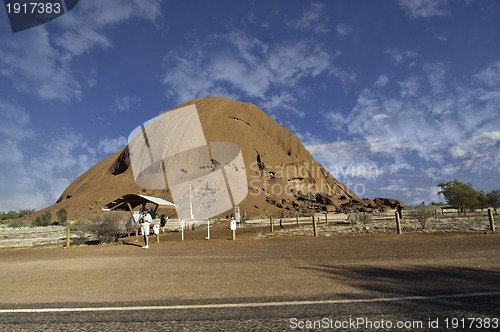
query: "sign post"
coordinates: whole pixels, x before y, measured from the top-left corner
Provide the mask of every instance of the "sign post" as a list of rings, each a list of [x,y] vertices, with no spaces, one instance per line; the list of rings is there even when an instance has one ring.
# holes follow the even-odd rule
[[[180,222],[181,232],[181,241],[184,241],[184,220],[181,216]]]
[[[210,220],[207,220],[207,238],[205,239],[210,240]]]
[[[232,232],[232,240],[235,240],[236,238],[235,234],[236,230],[236,221],[235,219],[231,219],[230,224],[230,228]]]

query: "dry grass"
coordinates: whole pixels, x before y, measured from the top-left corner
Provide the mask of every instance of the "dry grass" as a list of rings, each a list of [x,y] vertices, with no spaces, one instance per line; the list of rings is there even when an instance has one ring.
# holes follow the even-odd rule
[[[394,218],[387,214],[385,215],[379,215],[367,221],[366,218],[358,218],[352,217],[347,220],[339,221],[337,220],[326,223],[323,216],[317,224],[317,235],[325,237],[343,235],[362,235],[371,234],[396,233],[396,223]],[[437,219],[431,218],[427,223],[424,230],[420,223],[414,219],[405,218],[401,223],[402,233],[421,233],[444,232],[490,231],[489,219],[484,216],[461,217],[455,216]],[[301,218],[298,226],[293,222],[287,221],[284,228],[275,225],[273,233],[257,234],[255,238],[284,237],[297,237],[295,236],[309,237],[314,236],[313,231],[312,220]]]

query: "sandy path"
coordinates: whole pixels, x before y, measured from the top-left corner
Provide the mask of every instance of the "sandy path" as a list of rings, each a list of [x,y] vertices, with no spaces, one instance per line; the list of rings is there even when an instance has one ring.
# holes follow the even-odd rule
[[[251,235],[240,233],[236,241],[229,240],[230,234],[226,229],[214,230],[212,241],[202,240],[204,232],[186,234],[190,241],[179,242],[179,234],[162,234],[160,243],[155,243],[153,236],[150,250],[141,250],[131,237],[129,245],[115,245],[43,249],[0,250],[0,302],[5,306],[40,303],[92,303],[201,299],[219,300],[224,299],[262,297],[270,298],[283,297],[295,299],[326,295],[377,296],[440,292],[462,292],[500,289],[500,235],[475,233],[459,234],[424,234],[343,236],[327,238],[291,238],[253,239]]]

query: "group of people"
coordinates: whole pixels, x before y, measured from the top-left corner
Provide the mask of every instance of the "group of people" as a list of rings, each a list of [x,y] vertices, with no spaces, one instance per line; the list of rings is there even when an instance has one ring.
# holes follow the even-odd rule
[[[144,245],[140,248],[144,249],[148,249],[149,247],[150,224],[152,223],[153,219],[151,215],[147,209],[143,208],[140,213],[139,219],[138,220],[141,230],[141,234],[143,235],[144,239]],[[160,229],[162,233],[164,233],[164,229],[166,225],[167,225],[169,221],[169,217],[163,214],[162,214],[160,218]]]

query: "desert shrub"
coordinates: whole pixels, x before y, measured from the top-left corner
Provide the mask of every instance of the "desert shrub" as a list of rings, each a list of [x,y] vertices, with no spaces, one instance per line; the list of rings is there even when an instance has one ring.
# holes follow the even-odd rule
[[[407,213],[407,216],[411,218],[416,220],[422,227],[422,229],[425,229],[428,221],[434,214],[434,210],[435,208],[427,206],[423,204],[418,205],[410,206]]]
[[[348,221],[350,222],[351,229],[354,229],[356,225],[360,223],[363,225],[367,225],[371,220],[371,215],[366,213],[367,212],[359,212],[349,215]]]
[[[126,232],[126,227],[127,219],[121,215],[116,213],[109,212],[105,212],[95,216],[90,220],[89,231],[98,238],[101,243],[112,243],[117,241],[120,236]]]
[[[85,244],[88,240],[88,234],[91,233],[92,225],[92,221],[91,221],[87,219],[81,219],[77,220],[71,221],[71,233],[76,235],[76,238],[72,238],[72,243],[75,245],[81,245]]]
[[[92,221],[87,219],[79,219],[71,222],[71,231],[74,232],[90,232],[92,223]]]
[[[6,224],[8,225],[6,226],[13,228],[17,228],[29,226],[29,225],[30,224],[25,221],[19,220],[14,221]]]
[[[88,239],[85,233],[78,233],[76,238],[72,238],[71,241],[73,245],[85,245],[87,243]]]
[[[371,215],[366,213],[367,212],[360,212],[357,217],[359,221],[360,222],[364,225],[368,224],[371,220]]]
[[[39,216],[32,222],[32,226],[48,226],[52,224],[52,217],[50,212],[46,212],[44,215],[40,216]]]

